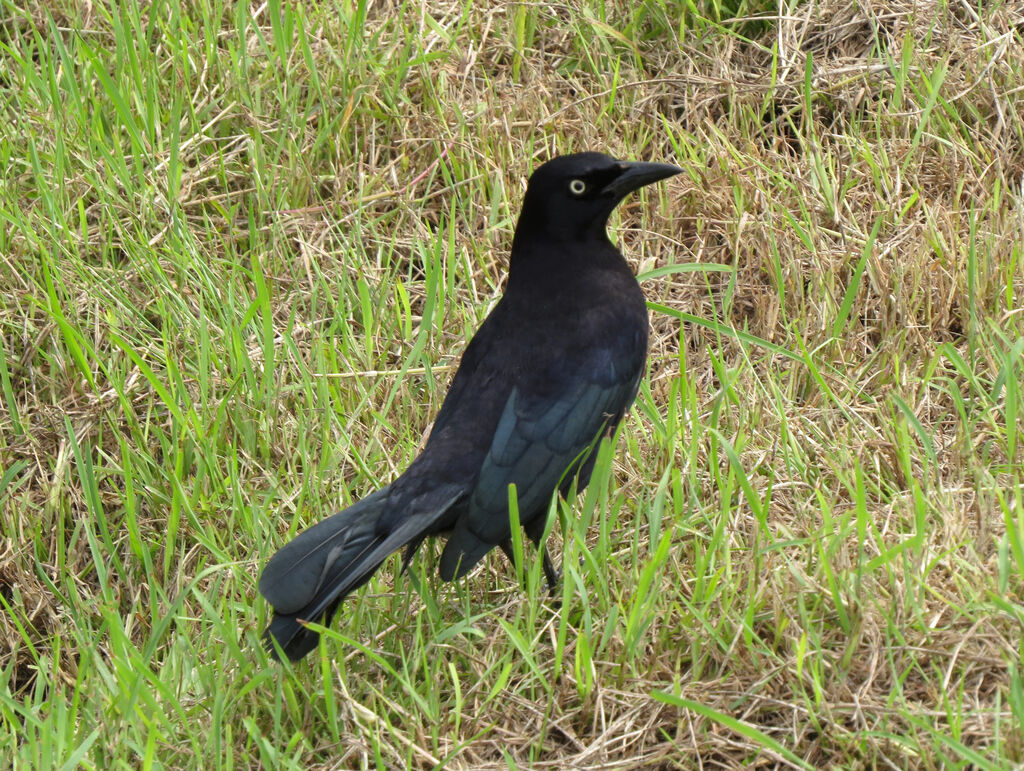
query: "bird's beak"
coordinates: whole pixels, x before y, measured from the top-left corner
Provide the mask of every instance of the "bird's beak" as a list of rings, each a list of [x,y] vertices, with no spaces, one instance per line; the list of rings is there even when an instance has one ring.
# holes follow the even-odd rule
[[[682,172],[682,169],[671,164],[642,162],[620,162],[619,167],[622,172],[602,189],[602,193],[620,199],[629,193],[642,187],[672,176]]]

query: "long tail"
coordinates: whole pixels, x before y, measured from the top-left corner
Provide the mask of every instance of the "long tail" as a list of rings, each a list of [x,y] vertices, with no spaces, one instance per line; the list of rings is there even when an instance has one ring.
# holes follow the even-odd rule
[[[462,491],[440,490],[427,501],[419,500],[416,513],[411,511],[404,517],[388,516],[390,487],[386,487],[304,531],[274,554],[264,569],[259,582],[259,590],[274,609],[274,618],[262,635],[273,656],[278,657],[275,640],[289,660],[298,661],[316,647],[320,635],[306,627],[303,622],[329,620],[344,597],[364,584],[391,553],[410,543],[418,543],[460,496]],[[397,521],[392,530],[384,523]]]

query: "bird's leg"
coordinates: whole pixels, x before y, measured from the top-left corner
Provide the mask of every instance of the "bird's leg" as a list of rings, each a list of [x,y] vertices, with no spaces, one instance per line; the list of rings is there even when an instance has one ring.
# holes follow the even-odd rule
[[[545,544],[538,547],[542,556],[542,566],[548,586],[548,592],[553,593],[557,588],[561,578],[561,571],[556,569],[547,549]],[[511,539],[506,539],[498,544],[514,569],[515,564],[514,551]]]
[[[542,564],[547,584],[548,591],[553,594],[560,582],[562,573],[556,569],[548,551],[544,537],[547,517],[537,517],[525,525],[526,532],[542,559]]]
[[[510,538],[506,538],[498,544],[514,568],[515,564],[514,549]]]
[[[561,580],[561,571],[555,568],[545,544],[540,546],[542,557],[543,568],[548,585],[548,589],[549,593],[554,594]]]

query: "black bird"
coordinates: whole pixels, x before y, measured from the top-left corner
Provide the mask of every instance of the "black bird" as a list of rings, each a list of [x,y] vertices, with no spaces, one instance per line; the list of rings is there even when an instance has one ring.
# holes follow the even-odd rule
[[[566,494],[575,478],[579,491],[587,484],[595,457],[590,451],[601,437],[611,434],[635,398],[645,365],[649,321],[643,294],[626,261],[605,234],[608,215],[629,192],[682,171],[669,164],[619,161],[603,154],[590,152],[558,157],[542,165],[531,175],[512,243],[507,284],[503,296],[467,346],[423,451],[396,481],[305,531],[272,556],[261,576],[258,588],[274,609],[274,618],[263,636],[275,657],[274,640],[293,662],[314,649],[320,636],[301,622],[329,620],[344,597],[365,583],[389,555],[405,546],[405,565],[427,536],[448,533],[438,571],[445,582],[464,576],[496,545],[511,557],[511,528],[508,507],[508,485],[515,483],[520,521],[527,535],[542,550],[546,579],[553,585],[558,579],[541,539],[552,493]]]

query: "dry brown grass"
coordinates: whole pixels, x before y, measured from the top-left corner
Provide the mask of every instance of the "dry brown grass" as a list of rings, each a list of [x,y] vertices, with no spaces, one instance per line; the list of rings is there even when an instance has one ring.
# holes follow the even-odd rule
[[[1020,383],[1024,280],[1024,11],[1015,3],[823,1],[711,24],[710,4],[685,13],[667,3],[595,5],[369,3],[362,27],[352,6],[303,5],[284,56],[276,54],[269,6],[191,12],[202,21],[166,34],[163,5],[126,12],[139,20],[138,80],[109,6],[35,4],[0,22],[0,43],[21,57],[0,80],[8,167],[3,194],[0,414],[0,625],[4,743],[21,764],[69,760],[77,747],[93,766],[143,765],[149,751],[167,767],[670,768],[790,767],[1003,767],[1024,760],[1024,683],[1018,673],[1024,606]],[[411,578],[381,577],[337,622],[352,644],[329,639],[327,659],[293,673],[259,668],[256,635],[265,618],[252,584],[262,562],[295,528],[393,478],[416,452],[460,347],[499,292],[515,213],[529,170],[553,154],[583,149],[678,162],[688,174],[621,207],[613,230],[639,272],[691,261],[730,269],[660,275],[643,281],[655,312],[649,384],[619,446],[609,498],[576,506],[597,516],[583,546],[566,538],[569,582],[560,611],[522,593],[496,558],[461,587],[440,587],[425,554]],[[136,145],[99,70],[109,72],[142,125],[148,97],[162,114],[178,98],[181,139],[173,153],[169,118]],[[58,32],[70,58],[32,37],[32,28]],[[55,74],[60,101],[30,79],[32,68]],[[636,595],[647,567],[658,580],[650,597]],[[574,562],[591,552],[605,562],[602,572]],[[130,158],[122,175],[109,146]]]

